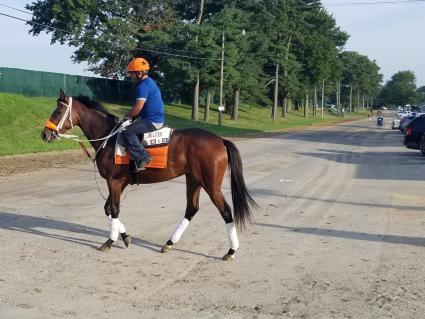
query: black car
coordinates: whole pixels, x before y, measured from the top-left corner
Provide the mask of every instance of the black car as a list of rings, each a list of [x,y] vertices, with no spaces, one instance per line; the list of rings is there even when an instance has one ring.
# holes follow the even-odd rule
[[[421,147],[422,136],[424,135],[425,131],[425,116],[419,116],[411,121],[406,127],[405,131],[404,140],[404,144],[407,148],[416,149],[420,149]]]
[[[398,129],[403,133],[405,133],[405,130],[407,126],[412,120],[416,119],[416,116],[406,116],[401,118]]]

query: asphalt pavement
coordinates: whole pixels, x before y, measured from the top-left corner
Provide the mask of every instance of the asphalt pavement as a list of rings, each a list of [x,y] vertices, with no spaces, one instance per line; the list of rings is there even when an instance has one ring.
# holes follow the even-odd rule
[[[233,262],[225,262],[220,259],[229,249],[224,222],[206,195],[202,192],[200,209],[174,250],[166,254],[158,252],[185,211],[185,183],[182,177],[168,182],[131,188],[122,204],[120,218],[135,241],[127,250],[119,241],[109,253],[101,253],[96,248],[107,239],[109,232],[103,209],[104,201],[98,193],[91,165],[77,165],[62,169],[48,169],[28,174],[0,178],[0,318],[177,318],[422,318],[425,311],[425,219],[423,191],[425,187],[425,158],[420,152],[403,148],[401,133],[390,129],[391,118],[388,114],[382,127],[377,127],[375,119],[352,122],[330,127],[237,140],[236,144],[242,155],[246,183],[260,207],[255,213],[255,222],[239,235],[240,247]],[[229,181],[227,177],[222,190],[230,203]],[[104,193],[107,187],[101,181],[100,188]]]

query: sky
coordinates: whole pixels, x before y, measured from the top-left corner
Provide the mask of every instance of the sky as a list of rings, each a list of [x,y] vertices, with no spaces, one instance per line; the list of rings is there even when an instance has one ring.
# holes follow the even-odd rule
[[[385,4],[373,5],[346,5],[350,3],[380,2],[384,0],[324,0],[322,2],[327,11],[334,17],[338,26],[351,36],[343,49],[358,52],[376,61],[384,78],[383,84],[399,71],[412,70],[417,78],[417,86],[425,86],[425,65],[424,61],[425,43],[422,37],[425,27],[425,1],[417,0],[413,1],[399,0],[385,1]],[[90,76],[94,76],[85,63],[73,64],[71,57],[75,49],[66,45],[50,45],[50,36],[45,34],[35,37],[28,35],[29,27],[24,22],[0,15],[0,67],[9,67]],[[4,7],[4,5],[19,9],[25,10],[25,4],[31,2],[30,0],[0,0],[0,12],[28,20],[30,15]]]

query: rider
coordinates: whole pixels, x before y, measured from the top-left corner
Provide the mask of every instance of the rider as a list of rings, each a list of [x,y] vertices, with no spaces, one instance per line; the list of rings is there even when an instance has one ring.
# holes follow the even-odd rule
[[[123,118],[128,119],[139,117],[130,124],[126,126],[122,133],[125,141],[125,145],[129,150],[134,161],[132,171],[137,172],[143,169],[152,159],[152,158],[139,141],[138,136],[142,134],[160,129],[164,123],[164,105],[160,91],[154,80],[148,76],[149,64],[144,58],[134,58],[129,64],[127,69],[131,77],[137,80],[138,83],[136,91],[136,101],[133,107]]]

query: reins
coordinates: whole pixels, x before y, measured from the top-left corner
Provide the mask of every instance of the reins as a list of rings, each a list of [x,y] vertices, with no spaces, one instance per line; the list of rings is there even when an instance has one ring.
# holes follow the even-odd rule
[[[69,139],[73,140],[79,143],[84,153],[94,162],[96,158],[97,154],[101,149],[105,147],[109,139],[117,134],[123,130],[122,122],[117,123],[107,136],[101,138],[95,139],[81,139],[78,135],[64,134],[59,132],[62,128],[65,121],[68,119],[71,125],[71,129],[74,128],[72,120],[72,97],[69,97],[68,105],[61,101],[60,103],[66,106],[66,110],[57,126],[49,120],[45,121],[45,127],[53,131],[56,136],[60,139],[60,138]],[[100,141],[104,141],[99,148],[95,151],[95,155],[92,157],[83,143],[84,142],[97,142]]]
[[[97,177],[96,157],[98,153],[101,149],[105,148],[109,139],[114,136],[121,132],[129,123],[127,122],[118,122],[110,132],[107,136],[101,138],[95,139],[81,139],[78,135],[64,134],[58,131],[62,129],[64,122],[68,119],[71,125],[71,129],[74,128],[72,120],[72,97],[69,97],[68,105],[62,102],[59,102],[67,107],[67,108],[58,125],[55,124],[48,120],[45,121],[45,127],[53,131],[59,140],[61,138],[74,140],[74,141],[78,142],[83,152],[92,162],[94,166],[94,175],[97,188],[101,196],[105,200],[107,200],[100,189]],[[93,158],[86,147],[83,143],[84,141],[89,142],[105,141],[98,148],[95,152]],[[128,189],[122,200],[126,198],[130,190]]]

